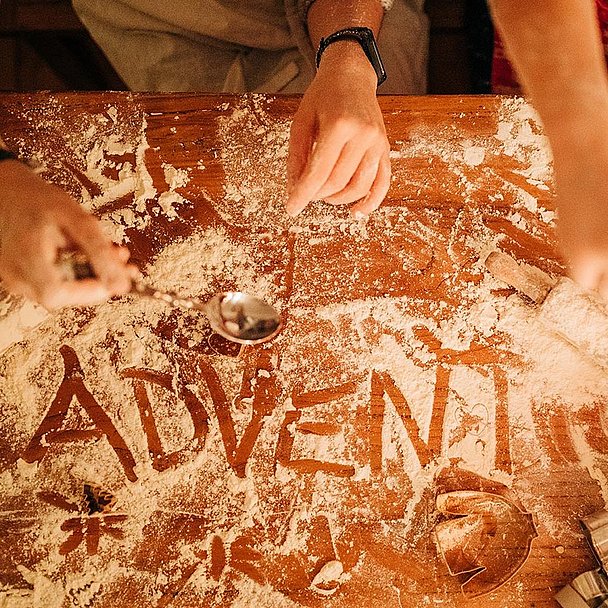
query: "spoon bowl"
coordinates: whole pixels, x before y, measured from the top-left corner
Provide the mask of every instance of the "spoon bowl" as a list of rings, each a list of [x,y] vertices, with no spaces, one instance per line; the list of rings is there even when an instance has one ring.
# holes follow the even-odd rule
[[[219,334],[229,340],[242,344],[257,344],[269,340],[278,334],[281,328],[281,320],[276,310],[264,301],[259,298],[240,292],[225,292],[214,295],[204,306],[210,326]]]

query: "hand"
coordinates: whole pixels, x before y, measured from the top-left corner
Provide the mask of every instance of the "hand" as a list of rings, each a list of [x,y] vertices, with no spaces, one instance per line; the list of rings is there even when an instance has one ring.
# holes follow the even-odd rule
[[[389,188],[391,173],[389,155],[390,148],[376,94],[377,76],[356,42],[337,43],[327,48],[315,78],[306,92],[292,123],[288,159],[288,198],[285,211],[295,217],[313,200],[323,199],[330,204],[345,204],[358,201],[350,210],[353,215],[368,214],[380,206]],[[338,46],[351,43],[349,54]]]
[[[103,233],[97,220],[83,210],[77,202],[61,189],[44,181],[23,164],[12,160],[0,162],[0,276],[9,291],[25,296],[50,309],[73,305],[90,305],[102,302],[111,296],[129,292],[134,269],[127,264],[129,254],[127,249],[114,246]],[[58,254],[65,249],[77,249],[84,253],[92,265],[98,278],[79,280],[67,280],[57,265]]]

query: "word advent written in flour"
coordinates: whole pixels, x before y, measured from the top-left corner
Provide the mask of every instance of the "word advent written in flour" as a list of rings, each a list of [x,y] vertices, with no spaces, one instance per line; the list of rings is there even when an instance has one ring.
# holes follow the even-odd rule
[[[189,383],[178,373],[174,375],[143,368],[126,368],[119,377],[132,382],[134,399],[140,418],[153,468],[160,472],[181,462],[185,454],[178,451],[167,452],[162,445],[152,403],[147,387],[156,386],[170,392],[175,400],[182,401],[193,425],[193,433],[186,451],[190,458],[194,451],[204,450],[209,428],[209,410],[213,411],[218,423],[227,461],[238,477],[245,478],[248,461],[266,418],[273,413],[280,392],[270,358],[262,351],[257,372],[258,377],[251,401],[251,417],[239,441],[227,396],[219,376],[211,363],[203,359],[198,362],[198,375],[203,380],[210,397],[210,403],[202,401]],[[128,444],[103,408],[102,403],[87,387],[86,376],[76,352],[65,344],[59,349],[64,365],[64,375],[51,404],[21,458],[30,464],[45,457],[51,445],[106,439],[120,462],[129,481],[137,481],[136,463]],[[368,423],[369,461],[357,466],[369,465],[373,473],[381,473],[383,466],[383,431],[387,398],[391,401],[399,416],[421,466],[425,467],[442,452],[451,367],[468,363],[480,347],[474,343],[469,351],[444,350],[436,368],[435,392],[428,441],[424,440],[405,395],[387,372],[371,371],[368,384]],[[292,457],[295,433],[325,437],[341,434],[341,426],[335,422],[301,422],[303,410],[353,396],[361,389],[355,381],[310,392],[292,392],[278,435],[274,456],[276,464],[304,473],[322,472],[341,477],[355,477],[356,469],[354,464]],[[482,365],[490,368],[494,381],[497,399],[495,420],[498,428],[508,428],[507,377],[500,364],[506,354],[498,350],[489,352]],[[506,473],[512,473],[508,432],[496,435],[495,467]],[[65,421],[75,400],[85,412],[93,425],[85,428],[65,428]],[[435,340],[428,331],[420,328],[420,336],[431,343]]]

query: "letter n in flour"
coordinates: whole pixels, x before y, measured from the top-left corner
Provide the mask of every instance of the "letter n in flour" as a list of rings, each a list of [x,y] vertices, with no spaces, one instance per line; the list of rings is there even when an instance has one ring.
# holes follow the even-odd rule
[[[428,465],[433,457],[433,451],[422,439],[418,425],[404,396],[390,376],[383,372],[372,371],[371,380],[371,414],[370,437],[370,463],[372,471],[379,473],[382,469],[382,451],[383,445],[382,436],[386,406],[384,398],[385,394],[389,397],[402,421],[422,467]]]

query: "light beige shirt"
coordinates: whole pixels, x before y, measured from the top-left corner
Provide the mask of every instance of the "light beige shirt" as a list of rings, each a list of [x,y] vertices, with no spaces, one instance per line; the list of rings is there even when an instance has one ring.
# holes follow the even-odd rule
[[[164,23],[173,25],[178,28],[222,41],[252,48],[271,50],[281,50],[294,47],[295,43],[288,24],[283,0],[181,0],[177,3],[164,0],[128,0],[128,5]]]
[[[314,52],[307,32],[306,13],[313,0],[156,0],[71,0],[81,19],[129,87],[134,90],[228,92],[272,92],[303,93],[315,75]],[[384,20],[378,43],[390,78],[381,91],[388,93],[420,93],[424,91],[426,76],[427,22],[422,10],[423,0],[397,0]],[[386,9],[390,4],[390,0],[379,0]]]

